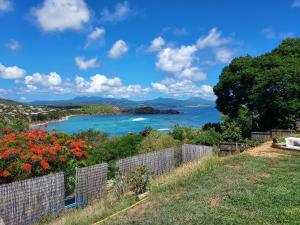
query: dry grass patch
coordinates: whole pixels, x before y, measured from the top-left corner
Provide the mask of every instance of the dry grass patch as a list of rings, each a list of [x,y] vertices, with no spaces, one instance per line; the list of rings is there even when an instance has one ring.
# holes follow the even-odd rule
[[[255,157],[265,157],[270,159],[275,158],[277,158],[281,156],[288,156],[293,155],[293,152],[287,151],[288,150],[283,150],[271,147],[272,143],[273,142],[269,141],[257,147],[247,151],[244,153]]]

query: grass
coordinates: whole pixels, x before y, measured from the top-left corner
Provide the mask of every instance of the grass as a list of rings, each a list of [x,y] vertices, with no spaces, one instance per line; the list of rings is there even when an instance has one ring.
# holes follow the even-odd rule
[[[273,149],[262,152],[257,148],[250,154],[242,154],[223,158],[211,157],[190,163],[176,169],[172,173],[155,179],[152,184],[150,200],[107,222],[104,224],[158,224],[165,225],[170,224],[174,225],[207,224],[300,224],[300,153]],[[113,199],[107,200],[81,210],[74,210],[54,220],[49,224],[91,224],[120,209],[125,208],[133,202],[129,197],[117,202]]]
[[[279,150],[275,150],[273,155],[254,156],[247,154],[242,154],[222,159],[210,158],[203,162],[196,162],[178,169],[173,173],[167,176],[160,178],[154,182],[152,190],[151,202],[147,205],[143,207],[141,206],[105,224],[160,224],[165,225],[170,224],[174,225],[189,224],[281,224],[300,224],[300,153],[287,153]],[[135,216],[138,211],[140,216]]]

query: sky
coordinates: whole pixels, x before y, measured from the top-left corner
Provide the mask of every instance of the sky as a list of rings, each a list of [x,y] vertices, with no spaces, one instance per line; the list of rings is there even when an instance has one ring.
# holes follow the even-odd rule
[[[249,1],[231,0],[155,0],[148,1],[132,0],[43,0],[0,0],[0,98],[8,98],[21,101],[70,99],[76,96],[98,96],[120,98],[127,98],[135,100],[168,97],[180,99],[198,97],[210,100],[214,100],[213,87],[217,82],[222,70],[233,58],[249,54],[255,56],[270,51],[281,43],[282,39],[300,36],[300,0],[253,0]]]

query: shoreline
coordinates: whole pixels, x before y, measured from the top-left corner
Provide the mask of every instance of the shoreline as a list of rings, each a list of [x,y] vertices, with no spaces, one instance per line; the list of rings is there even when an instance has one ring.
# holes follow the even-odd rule
[[[69,115],[57,120],[43,121],[44,122],[30,123],[29,125],[29,129],[34,128],[41,126],[46,125],[50,123],[55,123],[65,121],[70,119],[72,117],[77,115]]]

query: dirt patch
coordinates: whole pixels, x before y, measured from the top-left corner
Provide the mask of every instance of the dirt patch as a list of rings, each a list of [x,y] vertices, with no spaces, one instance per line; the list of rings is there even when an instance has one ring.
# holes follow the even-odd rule
[[[242,168],[242,164],[237,164],[239,163],[235,164],[226,164],[225,167],[235,169],[241,169]]]
[[[247,151],[247,152],[244,153],[256,157],[264,157],[272,159],[273,158],[277,158],[281,156],[285,156],[290,155],[292,154],[288,151],[274,148],[271,147],[272,143],[273,142],[269,141],[257,147]]]
[[[219,198],[217,197],[212,197],[208,206],[208,208],[214,208],[217,204],[219,202]]]

